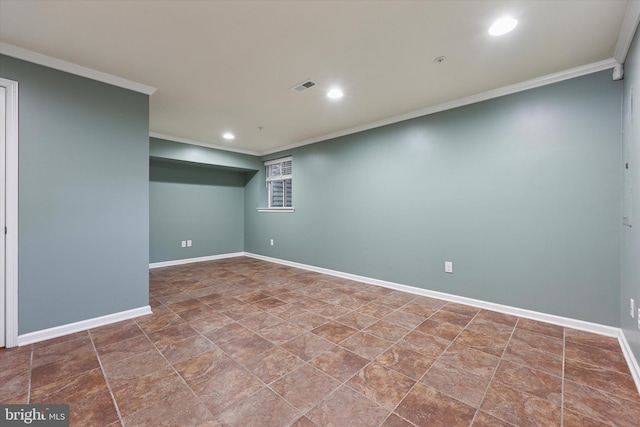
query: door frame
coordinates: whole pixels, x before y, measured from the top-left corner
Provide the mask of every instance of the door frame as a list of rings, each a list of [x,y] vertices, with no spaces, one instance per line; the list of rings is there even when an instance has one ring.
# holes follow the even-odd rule
[[[18,82],[6,79],[0,77],[0,85],[6,89],[6,107],[5,111],[6,119],[5,158],[6,185],[5,200],[6,223],[7,231],[6,235],[5,268],[5,348],[18,346],[18,156],[19,152],[18,147]]]

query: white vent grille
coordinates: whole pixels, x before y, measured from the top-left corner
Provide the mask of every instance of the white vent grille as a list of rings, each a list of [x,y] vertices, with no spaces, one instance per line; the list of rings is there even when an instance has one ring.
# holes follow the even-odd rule
[[[315,86],[316,84],[310,80],[306,80],[302,82],[291,87],[291,91],[292,90],[296,92],[301,92],[306,90]]]

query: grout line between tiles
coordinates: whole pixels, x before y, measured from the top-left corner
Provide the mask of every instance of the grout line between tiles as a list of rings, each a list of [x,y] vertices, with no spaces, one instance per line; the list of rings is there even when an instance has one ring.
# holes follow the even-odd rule
[[[31,349],[30,352],[29,370],[28,379],[27,403],[32,403],[30,402],[31,396],[31,381],[32,377],[33,361],[35,346],[34,344],[30,344]]]
[[[121,413],[114,395],[110,384],[103,366],[101,359],[94,342],[91,331],[89,329],[87,332],[97,359],[106,384],[110,395],[118,416],[118,418],[122,426],[124,426],[124,422]]]

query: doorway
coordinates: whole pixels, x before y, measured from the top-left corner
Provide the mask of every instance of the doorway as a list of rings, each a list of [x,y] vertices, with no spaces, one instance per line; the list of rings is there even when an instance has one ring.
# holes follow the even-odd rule
[[[18,197],[18,82],[0,78],[0,233],[0,347],[15,347],[18,343]]]

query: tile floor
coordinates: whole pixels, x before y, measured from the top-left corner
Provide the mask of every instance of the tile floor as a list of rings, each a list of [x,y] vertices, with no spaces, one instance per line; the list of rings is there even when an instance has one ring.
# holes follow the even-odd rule
[[[242,257],[152,270],[150,274],[151,315],[15,349],[0,350],[0,403],[69,403],[72,425],[81,426],[340,426],[622,426],[640,426],[640,398],[616,339],[388,289]]]

